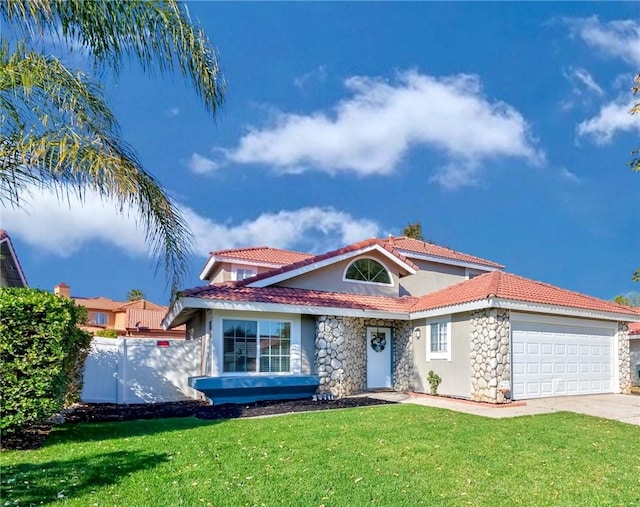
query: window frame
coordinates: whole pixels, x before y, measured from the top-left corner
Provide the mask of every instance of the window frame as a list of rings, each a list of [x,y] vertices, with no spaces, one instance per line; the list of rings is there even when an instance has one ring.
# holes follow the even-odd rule
[[[232,265],[231,272],[231,277],[233,281],[240,281],[257,275],[258,273],[257,267],[253,266],[237,265]],[[243,271],[243,277],[241,278],[238,277],[238,272]],[[244,276],[244,272],[248,272],[253,273],[249,276]]]
[[[213,357],[217,357],[217,365],[213,371],[213,376],[252,376],[293,375],[301,373],[301,323],[298,316],[273,314],[266,316],[239,311],[236,315],[227,313],[215,316],[212,321],[215,332],[214,339],[210,340],[213,348]],[[256,344],[256,371],[224,371],[224,320],[253,321],[257,323]],[[281,323],[288,323],[290,327],[289,370],[281,372],[261,372],[259,347],[260,333],[260,322]]]
[[[426,331],[427,338],[426,347],[426,361],[439,360],[444,360],[451,361],[452,338],[451,333],[451,316],[443,318],[431,319],[426,322]],[[446,334],[446,351],[432,351],[432,325],[444,326]]]
[[[394,280],[393,275],[385,263],[378,259],[374,257],[370,256],[359,256],[348,263],[343,272],[342,278],[343,282],[364,284],[387,287],[394,287]],[[346,276],[349,269],[354,263],[362,260],[371,260],[381,265],[387,273],[389,277],[390,283],[382,282],[359,280],[351,279]]]
[[[93,325],[106,327],[109,323],[109,316],[108,312],[98,311],[92,311],[92,315],[93,317],[91,320]],[[99,321],[103,317],[104,317],[104,323]],[[99,318],[100,315],[100,319]]]

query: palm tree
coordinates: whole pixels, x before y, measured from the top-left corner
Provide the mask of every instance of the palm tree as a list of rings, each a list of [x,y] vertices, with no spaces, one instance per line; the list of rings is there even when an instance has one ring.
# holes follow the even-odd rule
[[[175,291],[185,277],[191,245],[191,233],[179,210],[157,180],[143,168],[134,151],[120,136],[118,123],[105,101],[102,88],[91,76],[69,68],[57,57],[45,55],[34,48],[36,43],[47,33],[69,44],[80,43],[98,70],[120,71],[123,58],[137,60],[146,71],[172,72],[177,70],[190,81],[207,108],[214,116],[222,103],[225,85],[216,54],[204,32],[193,24],[185,7],[174,0],[111,2],[86,2],[82,0],[4,0],[0,5],[0,15],[11,27],[15,27],[17,36],[10,41],[3,33],[0,45],[0,202],[19,207],[23,205],[25,191],[34,184],[66,193],[73,192],[82,199],[87,189],[97,191],[104,197],[114,199],[123,214],[132,206],[145,229],[147,243]]]
[[[132,289],[128,291],[127,296],[127,301],[131,302],[133,301],[137,301],[145,299],[145,295],[143,291],[139,289]]]

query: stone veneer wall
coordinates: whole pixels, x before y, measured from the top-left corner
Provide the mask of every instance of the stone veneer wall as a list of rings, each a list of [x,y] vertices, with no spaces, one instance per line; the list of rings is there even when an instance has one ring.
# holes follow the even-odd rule
[[[411,326],[409,322],[332,316],[319,316],[316,321],[315,356],[318,374],[320,378],[319,393],[331,392],[337,398],[366,391],[367,342],[366,327],[388,327],[392,329],[392,383],[394,390],[412,389],[411,375],[413,367],[413,359],[411,337]]]
[[[621,393],[626,394],[630,394],[631,390],[631,381],[630,346],[627,323],[619,322],[618,325],[617,338],[618,348],[619,388]]]
[[[481,401],[493,403],[501,403],[505,401],[499,387],[502,381],[510,381],[511,376],[510,359],[510,331],[509,310],[485,309],[472,312],[470,321],[471,325],[471,398],[476,401]]]

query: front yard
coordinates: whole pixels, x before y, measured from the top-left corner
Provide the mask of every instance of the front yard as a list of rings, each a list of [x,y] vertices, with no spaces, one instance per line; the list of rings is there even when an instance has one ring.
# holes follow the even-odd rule
[[[555,505],[640,505],[640,427],[569,413],[496,420],[409,404],[297,414],[271,418],[207,421],[191,418],[91,424],[64,425],[56,429],[43,449],[32,451],[6,451],[0,456],[2,505],[164,506],[277,505],[307,506],[490,505]]]

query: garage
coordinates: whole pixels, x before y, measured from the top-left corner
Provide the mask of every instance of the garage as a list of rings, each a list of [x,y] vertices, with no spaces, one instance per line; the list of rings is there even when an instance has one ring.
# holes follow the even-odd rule
[[[524,399],[557,396],[609,393],[615,392],[614,371],[614,345],[615,324],[579,321],[569,319],[519,316],[512,316],[511,322],[512,344],[512,399]]]

